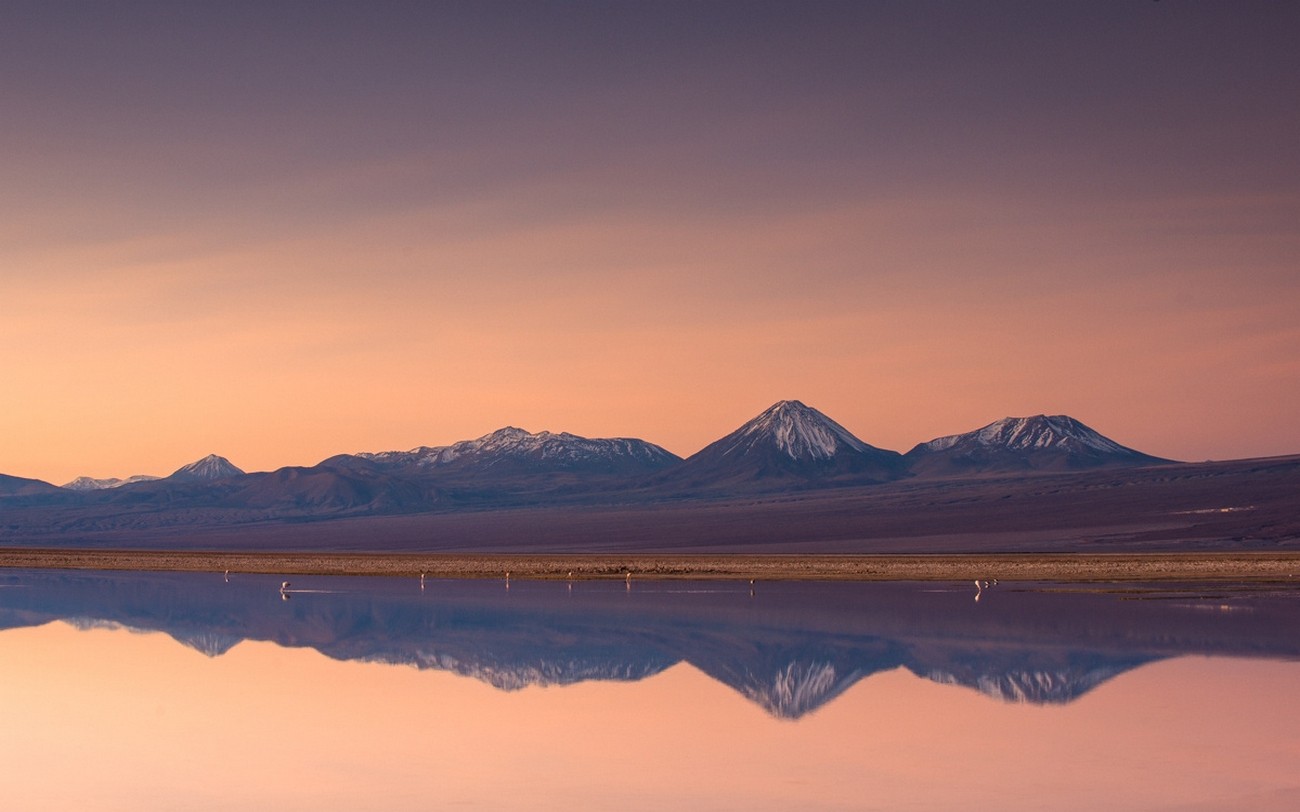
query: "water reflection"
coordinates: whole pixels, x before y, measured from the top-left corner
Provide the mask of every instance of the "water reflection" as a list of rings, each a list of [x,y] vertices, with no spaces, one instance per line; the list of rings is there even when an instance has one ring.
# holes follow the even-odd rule
[[[402,810],[473,808],[500,810],[998,810],[1288,810],[1300,808],[1300,666],[1294,629],[1299,602],[1293,592],[1180,591],[1122,596],[985,588],[977,605],[968,585],[755,584],[676,584],[620,579],[610,583],[464,582],[291,578],[249,576],[0,572],[0,764],[5,768],[5,809]]]
[[[35,626],[62,619],[84,629],[110,624],[162,633],[213,658],[248,640],[314,649],[334,659],[409,665],[467,676],[504,690],[584,682],[641,680],[685,662],[779,718],[797,719],[819,709],[867,676],[901,668],[935,683],[964,686],[1003,701],[1038,704],[1069,703],[1116,675],[1154,661],[1191,654],[1300,659],[1300,592],[1282,589],[1162,588],[1127,587],[1121,592],[980,584],[977,604],[963,585],[881,584],[594,582],[497,582],[299,577],[291,583],[280,578],[234,574],[37,572],[0,573],[0,628]]]

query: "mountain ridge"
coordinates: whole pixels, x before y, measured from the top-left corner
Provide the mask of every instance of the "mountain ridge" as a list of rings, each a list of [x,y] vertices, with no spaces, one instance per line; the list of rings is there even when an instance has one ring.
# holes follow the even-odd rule
[[[1121,466],[1166,464],[1173,461],[1148,455],[1118,443],[1068,415],[1039,415],[1024,417],[1006,417],[966,433],[944,436],[917,445],[904,455],[910,471],[919,476],[938,476],[960,474],[981,474],[1011,471],[1049,471]]]
[[[363,459],[388,468],[415,468],[428,469],[478,464],[489,467],[512,463],[557,470],[601,468],[613,472],[632,472],[654,469],[680,461],[680,457],[655,444],[636,438],[588,438],[566,432],[553,433],[548,431],[534,433],[508,425],[473,440],[463,440],[444,446],[421,446],[409,451],[365,452],[328,458],[336,462],[349,457]]]
[[[84,491],[108,489],[144,482],[157,480],[161,477],[149,475],[133,475],[126,478],[111,477],[107,478],[95,478],[87,476],[81,476],[60,486],[65,489],[77,491]]]
[[[825,414],[797,400],[781,400],[729,433],[684,459],[654,443],[634,437],[590,438],[566,432],[534,432],[508,425],[474,439],[436,446],[420,446],[407,450],[339,453],[311,466],[287,466],[283,468],[353,468],[370,466],[391,471],[455,468],[480,463],[489,468],[526,459],[554,470],[579,468],[595,459],[604,459],[607,473],[648,473],[688,462],[697,467],[704,457],[742,458],[764,446],[795,463],[820,465],[840,457],[855,455],[873,457],[887,469],[897,465],[896,457],[905,458],[906,474],[927,473],[913,468],[916,459],[974,445],[986,449],[999,447],[1021,451],[1081,450],[1115,455],[1143,465],[1175,462],[1137,451],[1100,434],[1069,415],[1007,417],[966,433],[947,435],[917,444],[905,454],[870,445]],[[25,481],[72,491],[100,490],[156,480],[213,480],[249,474],[218,454],[209,454],[162,477],[140,474],[126,478],[81,476],[60,486],[37,479]],[[878,477],[882,481],[895,478],[892,474]]]
[[[93,538],[111,534],[213,530],[264,523],[283,524],[353,518],[542,508],[638,510],[690,500],[738,499],[1005,474],[1054,473],[1098,467],[1168,464],[1163,460],[1131,450],[1065,416],[1002,419],[977,430],[921,443],[906,455],[869,444],[820,411],[797,400],[781,400],[685,460],[652,443],[635,438],[587,438],[565,432],[531,432],[510,425],[473,439],[403,451],[343,453],[311,466],[288,466],[269,472],[246,472],[216,453],[182,466],[166,477],[111,487],[76,481],[62,488],[35,480],[0,479],[0,496],[6,509],[3,539],[28,543],[37,538]],[[1015,524],[1000,513],[988,527]]]

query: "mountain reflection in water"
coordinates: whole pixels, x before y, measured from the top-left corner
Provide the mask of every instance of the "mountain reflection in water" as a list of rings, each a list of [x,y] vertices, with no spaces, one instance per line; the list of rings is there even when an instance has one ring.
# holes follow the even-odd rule
[[[1006,585],[986,589],[977,604],[966,585],[761,582],[752,596],[747,583],[707,582],[526,582],[428,581],[422,590],[418,579],[298,577],[284,596],[275,577],[213,574],[13,571],[0,574],[0,628],[19,628],[62,619],[83,628],[112,625],[161,633],[215,658],[246,639],[314,649],[332,658],[407,665],[469,676],[504,690],[596,680],[637,681],[685,661],[778,717],[796,719],[820,708],[866,676],[901,667],[937,683],[964,685],[1006,702],[1068,703],[1117,674],[1156,660],[1191,654],[1300,659],[1300,592],[1276,588],[1230,589],[1212,586],[1149,589],[1127,585],[1119,592]]]

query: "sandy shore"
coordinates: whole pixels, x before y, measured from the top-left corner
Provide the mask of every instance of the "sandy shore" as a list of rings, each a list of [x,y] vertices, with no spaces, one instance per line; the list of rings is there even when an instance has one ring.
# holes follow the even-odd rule
[[[412,576],[424,573],[433,578],[504,578],[507,571],[513,579],[623,579],[631,572],[633,578],[684,579],[848,580],[864,581],[997,579],[1011,581],[1300,581],[1300,553],[991,554],[937,555],[663,555],[618,554],[507,555],[204,552],[11,548],[0,550],[0,567],[65,569],[235,572],[277,574]]]

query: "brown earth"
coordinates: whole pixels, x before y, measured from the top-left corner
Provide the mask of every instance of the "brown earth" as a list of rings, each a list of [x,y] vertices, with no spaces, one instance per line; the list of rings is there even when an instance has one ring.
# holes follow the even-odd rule
[[[1295,583],[1300,571],[1300,552],[1264,553],[1064,554],[851,556],[817,555],[490,555],[181,552],[168,551],[0,549],[0,567],[20,568],[189,571],[334,575],[371,575],[442,578],[558,579],[711,579],[887,581],[891,580],[1112,581],[1266,581]]]

